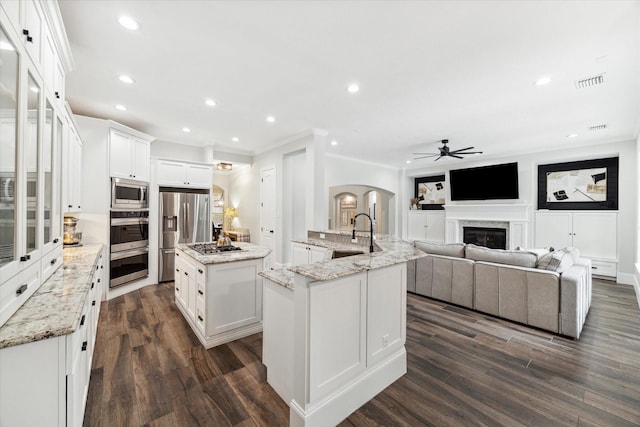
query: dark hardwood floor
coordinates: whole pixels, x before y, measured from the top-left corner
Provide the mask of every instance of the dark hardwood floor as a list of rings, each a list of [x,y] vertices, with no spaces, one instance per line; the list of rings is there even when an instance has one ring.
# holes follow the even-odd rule
[[[580,339],[576,341],[411,294],[408,299],[407,337],[408,373],[342,422],[339,426],[521,426],[640,426],[640,315],[633,288],[605,281],[594,281],[593,303]],[[288,426],[288,407],[267,384],[265,367],[261,363],[262,334],[258,334],[208,350],[201,346],[173,302],[173,282],[146,288],[102,304],[85,417],[85,426]]]

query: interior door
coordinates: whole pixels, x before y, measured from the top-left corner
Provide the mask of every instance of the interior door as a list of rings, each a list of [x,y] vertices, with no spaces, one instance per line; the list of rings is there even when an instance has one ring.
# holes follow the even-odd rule
[[[261,240],[260,245],[271,249],[272,253],[275,253],[276,227],[276,177],[275,168],[261,169]]]

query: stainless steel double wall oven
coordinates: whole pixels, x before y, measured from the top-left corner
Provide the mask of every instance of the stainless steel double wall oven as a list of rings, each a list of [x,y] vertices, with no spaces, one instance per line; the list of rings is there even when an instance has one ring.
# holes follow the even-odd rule
[[[149,276],[149,234],[148,183],[128,180],[124,183],[120,179],[112,178],[112,198],[110,226],[110,288]]]

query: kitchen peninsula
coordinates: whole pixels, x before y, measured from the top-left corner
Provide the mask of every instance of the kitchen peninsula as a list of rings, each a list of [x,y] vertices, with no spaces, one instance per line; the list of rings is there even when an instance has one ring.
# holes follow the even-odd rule
[[[308,240],[292,243],[306,249],[325,253],[321,261],[291,267],[287,270],[273,270],[260,273],[265,279],[263,349],[263,362],[267,368],[267,381],[290,406],[290,426],[314,426],[335,425],[400,377],[406,372],[406,300],[407,262],[426,255],[400,239],[379,236],[374,245],[376,250],[369,254],[369,242],[359,234],[359,245],[351,244],[351,236],[339,231],[308,232]],[[343,256],[360,251],[361,255]]]
[[[198,252],[190,245],[177,245],[175,262],[175,303],[204,347],[209,348],[262,331],[262,279],[259,275],[263,268],[263,259],[271,253],[270,249],[243,242],[236,242],[235,246],[241,250],[207,253]]]

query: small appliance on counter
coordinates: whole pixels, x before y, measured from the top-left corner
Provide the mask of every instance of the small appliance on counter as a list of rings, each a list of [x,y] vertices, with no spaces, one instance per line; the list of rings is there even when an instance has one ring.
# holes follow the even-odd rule
[[[78,218],[73,217],[69,216],[65,216],[63,222],[64,226],[63,243],[64,246],[79,246],[82,238],[82,232],[77,232],[76,229]]]

